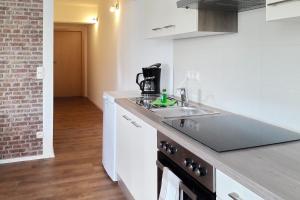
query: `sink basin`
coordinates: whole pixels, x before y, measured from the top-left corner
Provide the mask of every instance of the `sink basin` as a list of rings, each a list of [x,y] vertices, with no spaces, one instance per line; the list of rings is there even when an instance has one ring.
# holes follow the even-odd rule
[[[190,106],[186,107],[173,107],[156,109],[152,110],[154,112],[158,115],[163,118],[175,118],[188,117],[197,116],[210,115],[219,114],[219,112],[207,108],[201,107],[197,107]]]

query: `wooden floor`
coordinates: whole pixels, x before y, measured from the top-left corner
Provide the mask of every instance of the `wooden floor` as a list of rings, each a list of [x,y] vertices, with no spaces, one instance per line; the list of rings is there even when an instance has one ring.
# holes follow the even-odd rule
[[[61,99],[55,99],[55,126],[54,137],[55,159],[33,161],[0,166],[0,200],[72,200],[125,200],[117,184],[111,182],[105,173],[101,163],[102,124],[102,113],[91,102],[84,98],[63,98]]]

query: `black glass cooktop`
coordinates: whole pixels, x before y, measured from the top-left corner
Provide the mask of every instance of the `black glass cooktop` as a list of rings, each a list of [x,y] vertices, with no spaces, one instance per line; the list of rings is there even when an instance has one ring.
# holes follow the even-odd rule
[[[214,150],[218,152],[223,152],[256,147],[268,145],[288,142],[300,140],[300,134],[281,128],[267,124],[262,122],[237,115],[215,115],[215,116],[181,119],[165,120],[164,122],[172,127]]]

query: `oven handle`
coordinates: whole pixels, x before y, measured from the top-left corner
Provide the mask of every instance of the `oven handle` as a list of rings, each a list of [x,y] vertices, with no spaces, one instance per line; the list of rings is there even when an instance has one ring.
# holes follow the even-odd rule
[[[180,190],[186,194],[193,200],[197,200],[197,195],[193,192],[182,182],[181,182],[179,186]],[[157,167],[161,170],[163,171],[164,166],[165,167],[161,162],[157,160],[156,163]]]

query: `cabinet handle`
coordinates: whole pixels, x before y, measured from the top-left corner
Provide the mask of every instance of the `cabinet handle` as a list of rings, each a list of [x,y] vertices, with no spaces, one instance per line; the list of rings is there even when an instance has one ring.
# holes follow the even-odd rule
[[[285,3],[295,1],[300,1],[298,0],[283,0],[279,1],[266,4],[268,5],[266,6],[274,6]]]
[[[240,196],[236,193],[234,192],[227,195],[233,200],[242,200],[242,198],[240,198]]]
[[[166,29],[175,27],[175,25],[169,25],[162,27]]]
[[[154,28],[151,30],[156,31],[161,30],[163,28]]]
[[[139,128],[142,128],[140,125],[133,121],[131,122],[135,127]]]
[[[125,115],[121,116],[128,121],[131,121],[131,119]]]
[[[162,29],[167,29],[172,28],[177,26],[175,25],[166,25],[166,26],[158,28],[153,28],[152,30],[154,31],[158,31]]]

